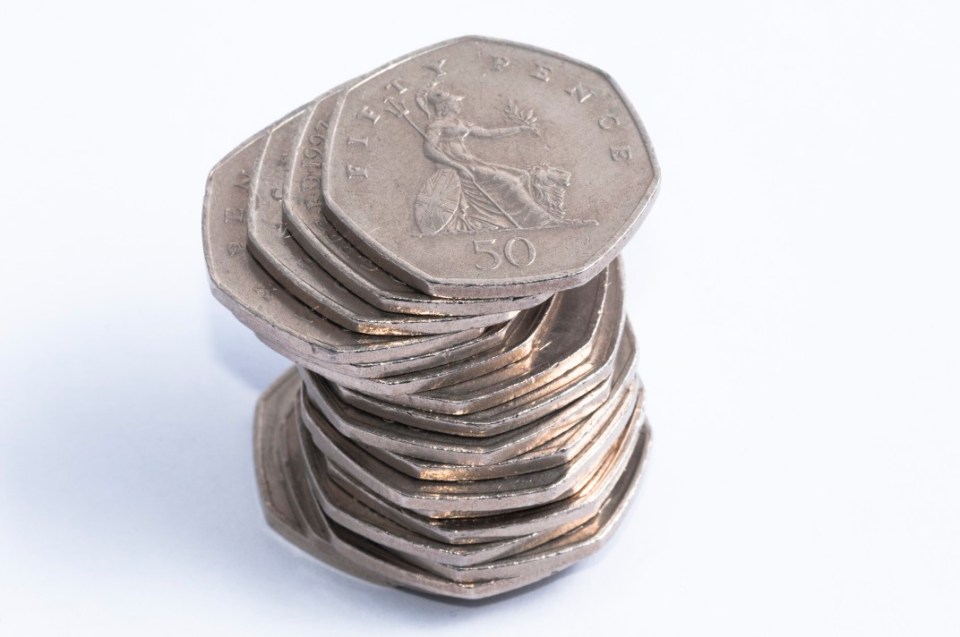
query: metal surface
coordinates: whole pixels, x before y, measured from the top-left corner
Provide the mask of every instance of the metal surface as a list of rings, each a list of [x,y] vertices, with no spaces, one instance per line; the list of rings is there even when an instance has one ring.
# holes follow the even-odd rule
[[[322,191],[322,158],[325,151],[330,119],[335,110],[337,100],[331,95],[317,101],[302,130],[295,150],[284,196],[284,219],[289,231],[305,251],[343,285],[368,302],[386,311],[415,314],[448,316],[477,315],[526,309],[544,302],[550,294],[506,298],[476,299],[438,298],[418,291],[389,274],[355,248],[325,217]]]
[[[548,332],[556,313],[554,307],[559,299],[555,297],[539,307],[524,311],[504,327],[504,337],[495,345],[472,356],[409,373],[369,378],[363,378],[352,374],[353,369],[340,370],[326,367],[319,375],[342,386],[386,399],[400,399],[413,393],[454,385],[465,380],[485,375],[527,358],[541,345],[544,334]]]
[[[293,239],[283,219],[283,190],[291,162],[290,155],[300,127],[308,114],[308,109],[302,109],[281,121],[271,129],[251,181],[247,218],[248,248],[263,268],[287,290],[315,311],[348,330],[364,334],[399,335],[441,334],[502,323],[513,317],[517,312],[504,312],[470,316],[435,316],[391,313],[375,307],[354,294],[318,265]]]
[[[613,81],[601,71],[560,55],[523,45],[476,37],[456,39],[393,61],[345,90],[331,124],[323,169],[323,189],[330,221],[373,261],[408,284],[437,297],[474,298],[554,292],[585,284],[612,260],[639,225],[656,190],[660,174],[648,140],[636,114]]]
[[[297,364],[262,395],[257,405],[254,432],[256,475],[265,516],[273,529],[315,558],[363,579],[449,597],[477,599],[512,591],[547,577],[593,552],[609,538],[632,496],[650,443],[634,335],[625,314],[622,266],[616,254],[643,218],[658,183],[658,170],[640,123],[607,75],[575,61],[525,46],[472,37],[431,46],[324,94],[246,141],[215,166],[209,175],[203,211],[204,250],[213,294],[266,344]]]
[[[465,437],[422,430],[385,419],[353,407],[342,401],[326,381],[312,374],[303,374],[306,395],[323,413],[330,423],[346,436],[364,446],[382,460],[413,477],[435,479],[454,474],[460,479],[470,479],[494,466],[538,448],[574,427],[609,399],[616,400],[616,393],[626,390],[628,377],[633,374],[636,354],[632,336],[628,333],[618,351],[614,376],[608,384],[602,385],[576,401],[532,423],[487,438]],[[544,458],[542,467],[552,466]],[[392,455],[395,461],[386,460]]]
[[[455,416],[403,407],[339,386],[333,386],[340,398],[348,404],[386,419],[424,430],[470,437],[490,437],[524,426],[572,403],[609,380],[613,369],[614,355],[625,330],[601,332],[587,360],[561,376],[513,399],[482,411]]]
[[[539,531],[540,537],[547,540],[528,548],[524,541],[502,542],[518,552],[492,550],[489,562],[453,557],[459,555],[483,555],[483,548],[447,551],[454,563],[424,559],[437,555],[437,546],[413,537],[406,531],[397,531],[393,538],[405,538],[413,543],[404,547],[399,539],[386,540],[395,545],[388,548],[363,536],[340,524],[327,515],[314,489],[322,478],[323,457],[313,445],[304,446],[297,420],[289,409],[299,384],[293,372],[288,372],[265,393],[258,405],[255,427],[255,454],[259,486],[268,520],[275,529],[304,551],[338,569],[373,582],[400,586],[424,592],[466,599],[480,599],[508,592],[549,576],[600,548],[615,528],[634,493],[645,457],[649,438],[648,430],[639,419],[629,428],[638,434],[627,463],[608,483],[608,489],[596,511],[578,523],[569,519],[556,526],[561,532]]]
[[[338,432],[309,401],[302,401],[301,418],[313,437],[315,443],[327,457],[360,483],[387,500],[428,517],[468,517],[483,513],[493,513],[537,506],[565,497],[577,491],[599,467],[606,458],[606,452],[615,445],[636,404],[635,393],[632,401],[620,403],[602,426],[602,433],[597,437],[570,462],[561,466],[533,473],[499,479],[464,482],[427,482],[413,479],[379,461]]]
[[[316,313],[292,296],[264,271],[246,249],[246,219],[252,171],[258,157],[265,147],[267,135],[262,132],[218,163],[208,178],[203,214],[204,249],[213,293],[240,321],[259,334],[293,352],[302,360],[335,363],[370,363],[426,354],[460,343],[468,343],[482,333],[480,328],[449,334],[415,337],[398,337],[359,335],[335,324]]]

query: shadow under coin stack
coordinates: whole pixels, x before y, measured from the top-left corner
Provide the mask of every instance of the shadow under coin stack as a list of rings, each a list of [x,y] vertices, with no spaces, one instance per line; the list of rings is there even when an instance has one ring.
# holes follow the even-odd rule
[[[634,492],[649,441],[633,333],[625,316],[622,266],[616,256],[648,211],[660,175],[643,127],[613,81],[601,71],[553,53],[507,42],[467,37],[428,47],[330,91],[249,139],[212,169],[203,212],[204,247],[214,295],[265,343],[297,365],[262,395],[255,416],[255,453],[260,494],[269,524],[305,552],[365,579],[451,597],[484,598],[531,584],[594,552],[611,536]]]

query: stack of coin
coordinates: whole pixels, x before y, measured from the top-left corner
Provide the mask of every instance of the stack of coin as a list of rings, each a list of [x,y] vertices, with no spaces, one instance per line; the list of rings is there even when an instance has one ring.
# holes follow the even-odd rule
[[[367,579],[446,596],[477,599],[517,589],[565,568],[600,547],[616,527],[635,489],[649,439],[633,334],[625,316],[622,266],[616,256],[643,219],[658,185],[659,171],[643,127],[613,81],[601,71],[556,54],[507,42],[471,37],[435,44],[334,89],[247,140],[212,169],[202,218],[205,251],[214,295],[265,343],[297,365],[263,394],[256,411],[255,451],[261,499],[270,525],[302,549],[339,568]]]

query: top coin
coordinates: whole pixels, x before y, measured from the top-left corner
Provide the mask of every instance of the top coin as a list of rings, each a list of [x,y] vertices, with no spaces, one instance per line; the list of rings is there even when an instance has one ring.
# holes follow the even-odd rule
[[[638,227],[651,203],[659,182],[659,169],[642,123],[613,80],[602,71],[560,55],[524,45],[476,37],[466,37],[436,45],[396,61],[365,77],[343,93],[328,134],[323,183],[330,220],[372,260],[401,280],[431,295],[464,298],[519,296],[559,291],[584,284],[613,260]]]

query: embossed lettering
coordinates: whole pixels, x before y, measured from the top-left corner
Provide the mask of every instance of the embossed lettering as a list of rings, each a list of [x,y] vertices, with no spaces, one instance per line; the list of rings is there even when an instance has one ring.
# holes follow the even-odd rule
[[[347,144],[350,145],[361,145],[368,148],[368,137],[359,138],[348,135]]]
[[[300,159],[300,165],[303,169],[318,172],[322,169],[323,161],[323,149],[326,143],[326,122],[319,122],[314,127],[314,132],[309,135],[307,139],[307,145],[303,150]],[[305,178],[301,180],[301,189],[304,189]]]
[[[546,66],[541,64],[537,64],[535,71],[530,76],[545,82],[549,82],[551,78],[552,72],[552,68]]]
[[[579,103],[583,103],[593,96],[598,94],[591,88],[584,85],[582,81],[578,81],[576,85],[566,91],[570,95],[576,98]]]
[[[512,237],[504,244],[504,255],[508,262],[517,267],[525,267],[530,265],[536,260],[536,251],[534,246],[531,241],[523,237]],[[518,257],[516,247],[518,243],[522,243],[525,247],[526,253],[526,257],[522,259]]]
[[[370,121],[374,124],[376,124],[380,117],[379,113],[376,112],[368,106],[364,105],[357,114],[357,118],[364,118]]]
[[[283,195],[282,188],[276,187],[270,190],[270,194],[271,198],[275,201],[283,201]]]
[[[250,176],[245,169],[239,172],[237,177],[237,181],[234,186],[241,189],[249,191],[251,179]]]
[[[391,81],[386,87],[386,88],[395,90],[398,94],[402,94],[408,91],[408,87],[404,86],[401,79],[398,78]]]
[[[262,286],[256,286],[253,290],[256,294],[260,296],[264,301],[268,302],[272,301],[274,297],[274,293],[279,289]]]
[[[235,257],[243,251],[243,245],[238,242],[230,242],[226,247],[228,256]]]
[[[502,264],[504,259],[513,266],[520,268],[526,267],[534,263],[537,255],[535,247],[531,241],[523,237],[510,237],[503,246],[503,258],[496,249],[496,239],[474,240],[473,244],[475,253],[479,255],[486,255],[475,266],[479,271],[492,271],[498,269]],[[518,244],[523,244],[523,250],[518,249]]]
[[[446,59],[442,59],[432,64],[426,65],[423,67],[431,70],[436,74],[437,78],[444,76],[446,73],[444,69],[444,66],[446,62]]]
[[[494,56],[492,59],[492,70],[497,71],[501,71],[511,64],[508,58],[501,56]]]
[[[346,169],[348,178],[361,178],[365,179],[368,178],[367,168],[364,166],[359,166],[347,164]]]
[[[632,151],[630,146],[615,147],[611,146],[610,150],[611,158],[615,161],[630,161],[633,157]]]
[[[226,208],[224,211],[224,222],[243,222],[246,214],[246,207],[242,208]]]
[[[314,190],[319,190],[322,188],[322,184],[320,176],[314,175],[304,175],[300,181],[300,185],[301,191]]]
[[[606,114],[601,116],[598,120],[598,124],[601,129],[606,130],[610,130],[615,127],[620,125],[620,121],[618,117],[614,115],[610,114]]]
[[[498,269],[502,262],[500,255],[492,249],[495,244],[495,239],[490,239],[486,240],[474,240],[473,244],[475,253],[488,255],[489,259],[486,263],[482,262],[476,264],[477,269],[483,271],[490,271]]]

